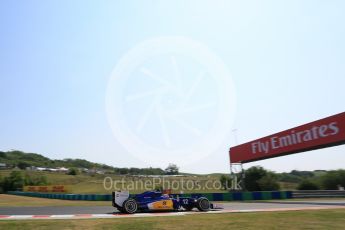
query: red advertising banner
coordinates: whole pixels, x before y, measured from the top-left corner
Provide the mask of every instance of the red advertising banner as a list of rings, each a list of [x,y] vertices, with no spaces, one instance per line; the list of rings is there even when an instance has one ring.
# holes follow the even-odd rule
[[[51,193],[49,192],[58,193],[64,193],[68,191],[67,186],[65,185],[52,185],[48,186],[23,186],[23,191],[30,192],[34,192]]]
[[[319,120],[287,130],[262,138],[243,144],[230,148],[230,163],[246,163],[254,161],[276,157],[284,155],[302,152],[312,150],[344,144],[345,144],[345,112]]]

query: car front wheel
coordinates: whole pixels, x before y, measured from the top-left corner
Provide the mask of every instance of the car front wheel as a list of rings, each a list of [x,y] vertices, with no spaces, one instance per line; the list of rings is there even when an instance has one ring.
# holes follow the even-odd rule
[[[196,206],[199,211],[208,211],[210,208],[210,203],[208,199],[204,197],[200,197],[197,201]]]

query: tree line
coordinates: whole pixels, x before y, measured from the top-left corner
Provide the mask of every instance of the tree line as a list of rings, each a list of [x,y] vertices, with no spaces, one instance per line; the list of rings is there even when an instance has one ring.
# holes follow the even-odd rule
[[[106,172],[121,175],[170,175],[179,173],[178,167],[172,163],[165,169],[149,167],[150,168],[137,168],[133,167],[129,168],[124,167],[122,168],[115,167],[104,164],[95,163],[82,159],[71,159],[69,158],[61,160],[53,160],[36,153],[27,153],[16,150],[4,152],[0,151],[0,163],[4,163],[10,168],[17,168],[25,170],[27,168],[32,166],[36,167],[59,168],[57,167],[73,168],[72,172],[73,171],[77,173],[79,171],[76,169],[97,169],[102,170]],[[76,175],[72,173],[71,175]]]
[[[244,190],[249,191],[265,191],[280,190],[282,182],[288,183],[295,184],[297,190],[334,190],[343,189],[345,186],[345,170],[341,169],[328,171],[323,170],[307,171],[301,171],[293,170],[288,173],[276,173],[272,171],[267,170],[262,167],[258,166],[254,166],[244,171],[243,177],[241,178],[243,181],[242,186]],[[220,180],[224,189],[227,189],[225,185],[231,183],[231,176],[221,175]]]

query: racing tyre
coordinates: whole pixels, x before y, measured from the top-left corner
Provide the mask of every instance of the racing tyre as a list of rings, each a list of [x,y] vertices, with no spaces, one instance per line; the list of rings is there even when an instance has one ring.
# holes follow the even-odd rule
[[[136,212],[137,212],[138,208],[137,202],[133,199],[130,198],[124,201],[122,209],[124,213],[132,214]]]
[[[197,199],[196,206],[199,211],[208,211],[210,208],[210,203],[208,199],[204,197],[201,197]]]

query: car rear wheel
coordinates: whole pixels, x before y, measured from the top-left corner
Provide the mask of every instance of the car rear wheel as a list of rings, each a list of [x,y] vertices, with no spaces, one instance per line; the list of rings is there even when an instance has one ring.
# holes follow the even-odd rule
[[[122,209],[124,213],[132,214],[136,212],[137,212],[138,208],[137,202],[133,199],[129,198],[131,199],[128,199],[124,201]]]
[[[210,203],[208,199],[204,197],[199,197],[201,198],[198,198],[196,205],[197,209],[200,211],[208,211],[210,208]]]

